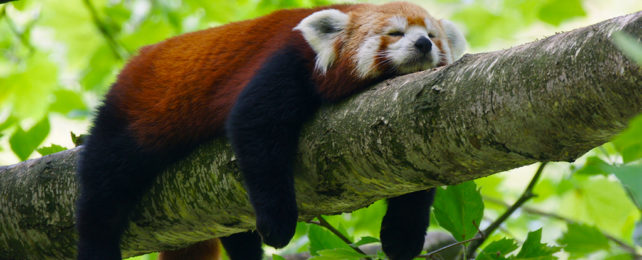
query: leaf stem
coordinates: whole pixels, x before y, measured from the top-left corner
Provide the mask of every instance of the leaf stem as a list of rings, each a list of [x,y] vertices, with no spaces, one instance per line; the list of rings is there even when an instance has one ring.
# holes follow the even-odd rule
[[[539,166],[536,172],[532,178],[530,182],[522,194],[517,201],[512,204],[505,212],[487,227],[483,232],[479,232],[477,236],[481,237],[481,239],[473,241],[469,246],[467,250],[467,255],[472,256],[478,248],[488,237],[491,234],[504,222],[519,208],[527,201],[536,196],[532,191],[534,187],[539,179],[543,170],[548,162],[542,162]]]
[[[108,27],[105,22],[100,19],[97,11],[91,0],[83,0],[83,2],[90,13],[93,22],[107,43],[114,56],[119,60],[123,60],[126,55],[122,54],[125,52],[123,48],[117,41],[110,31]]]
[[[323,227],[327,229],[338,237],[349,246],[354,250],[359,253],[364,255],[368,255],[366,253],[361,250],[358,246],[353,245],[353,243],[348,238],[335,228],[320,215],[319,214],[316,218],[320,221],[319,222],[311,221],[309,221],[309,223],[318,225]],[[366,259],[370,259],[368,256]]]
[[[426,254],[420,255],[416,257],[418,257],[429,258],[436,254],[441,252],[452,247],[465,244],[466,243],[482,239],[482,237],[481,236],[477,236],[473,238],[467,240],[461,241],[447,245],[438,249],[432,251]]]
[[[28,48],[30,54],[34,52],[35,48],[33,46],[30,42],[27,35],[23,32],[25,31],[20,31],[7,12],[6,7],[6,5],[3,5],[1,10],[0,11],[0,18],[5,18],[5,22],[6,21],[9,28],[17,37],[24,46]]]

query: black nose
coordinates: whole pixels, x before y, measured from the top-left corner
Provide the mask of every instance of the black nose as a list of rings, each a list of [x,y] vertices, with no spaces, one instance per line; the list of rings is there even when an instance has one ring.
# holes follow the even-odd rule
[[[427,38],[423,36],[422,36],[414,44],[417,49],[424,53],[427,53],[431,51],[432,45],[431,41]]]

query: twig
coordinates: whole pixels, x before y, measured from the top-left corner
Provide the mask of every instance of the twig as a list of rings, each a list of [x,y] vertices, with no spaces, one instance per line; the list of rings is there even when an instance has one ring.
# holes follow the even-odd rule
[[[535,174],[531,180],[529,184],[524,191],[517,201],[512,205],[499,217],[486,228],[483,232],[479,232],[478,235],[481,239],[473,241],[470,245],[467,250],[467,255],[473,255],[476,250],[486,239],[492,233],[507,219],[519,208],[527,201],[535,196],[532,191],[535,185],[539,179],[544,168],[548,162],[542,162],[539,166]]]
[[[30,54],[34,52],[35,49],[25,34],[24,31],[20,31],[15,24],[6,11],[6,5],[3,5],[1,10],[0,11],[0,18],[5,18],[6,21],[9,28],[17,37],[24,46],[28,48]]]
[[[571,224],[575,224],[579,222],[553,213],[547,212],[541,211],[541,210],[525,206],[521,208],[525,212],[530,214],[542,216],[556,219]],[[613,236],[608,234],[601,230],[596,229],[601,233],[608,239],[616,243],[623,249],[630,253],[634,257],[642,258],[642,255],[638,254],[636,249],[625,242]],[[495,198],[485,197],[484,196],[484,200],[493,203],[507,207],[511,206],[510,205],[501,200]]]
[[[450,244],[430,252],[429,253],[417,256],[417,257],[421,257],[425,258],[432,257],[432,255],[439,253],[445,250],[455,246],[462,245],[466,243],[482,239],[482,237],[479,236],[466,240]]]
[[[364,254],[362,255],[367,255],[366,253],[361,250],[358,246],[353,245],[353,243],[345,236],[324,219],[321,215],[320,215],[316,217],[319,221],[320,222],[310,221],[309,222],[309,223],[318,225],[324,227],[334,234],[338,237],[354,250],[359,253]],[[368,257],[366,257],[366,259],[371,259]]]
[[[119,60],[123,60],[124,55],[123,53],[123,49],[112,34],[105,23],[100,19],[97,11],[91,0],[83,0],[86,7],[89,11],[92,18],[93,23],[98,29],[101,34],[106,41],[114,56]]]

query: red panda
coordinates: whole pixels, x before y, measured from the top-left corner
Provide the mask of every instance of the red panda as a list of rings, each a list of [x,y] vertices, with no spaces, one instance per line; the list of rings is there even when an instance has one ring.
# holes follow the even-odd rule
[[[76,209],[76,223],[79,234],[78,259],[121,259],[119,243],[134,207],[159,173],[170,164],[178,161],[200,144],[222,135],[229,137],[256,216],[256,230],[220,238],[231,259],[262,259],[261,243],[276,247],[286,246],[293,235],[298,215],[292,172],[292,161],[295,154],[301,125],[312,116],[320,105],[338,100],[386,78],[452,63],[465,49],[465,41],[461,33],[448,21],[434,19],[422,8],[409,3],[398,2],[381,5],[362,4],[329,6],[310,9],[283,10],[258,18],[182,35],[143,48],[122,70],[99,109],[79,160],[78,171],[80,193]],[[416,192],[389,199],[387,212],[382,224],[381,238],[384,252],[393,260],[410,259],[420,253],[429,216],[434,190]]]

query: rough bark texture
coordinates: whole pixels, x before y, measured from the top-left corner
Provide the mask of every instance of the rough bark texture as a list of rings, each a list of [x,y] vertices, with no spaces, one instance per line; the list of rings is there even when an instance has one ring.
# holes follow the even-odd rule
[[[543,160],[573,160],[590,149],[607,141],[625,126],[628,120],[642,111],[642,70],[618,51],[609,39],[614,31],[623,30],[637,37],[642,36],[642,12],[612,19],[596,25],[560,34],[535,42],[496,52],[467,55],[450,67],[400,77],[382,83],[340,104],[324,107],[304,129],[297,161],[295,180],[302,221],[317,215],[348,212],[368,205],[377,200],[438,185],[454,184]],[[253,212],[246,197],[235,160],[226,141],[222,138],[203,147],[162,175],[136,211],[122,244],[124,256],[179,247],[197,241],[251,229],[254,222]],[[0,169],[0,259],[61,259],[74,257],[76,236],[72,219],[77,187],[73,176],[78,148]]]

